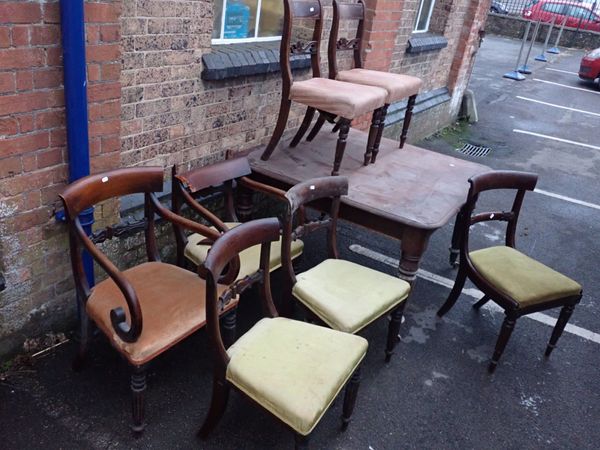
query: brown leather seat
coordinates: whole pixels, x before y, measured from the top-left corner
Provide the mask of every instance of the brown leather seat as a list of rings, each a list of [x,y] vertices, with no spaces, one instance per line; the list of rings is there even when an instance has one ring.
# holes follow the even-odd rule
[[[292,83],[289,99],[348,119],[353,119],[363,114],[369,113],[383,106],[388,93],[384,89],[370,86],[362,86],[324,78],[312,78],[308,80]]]
[[[386,104],[391,104],[409,97],[418,94],[424,82],[420,78],[408,75],[384,72],[359,68],[349,70],[341,71],[337,74],[336,79],[341,81],[364,85],[379,87],[387,90]]]
[[[197,274],[170,264],[155,262],[147,262],[122,272],[136,292],[143,317],[143,329],[137,341],[130,343],[124,342],[115,332],[110,319],[110,311],[120,306],[128,313],[128,309],[125,300],[120,290],[110,277],[94,286],[86,305],[87,313],[108,337],[112,345],[133,365],[142,365],[204,326],[206,322],[205,299],[206,286],[204,281]],[[225,311],[234,307],[237,303],[237,299],[228,304]],[[219,286],[219,293],[224,290],[224,286]]]

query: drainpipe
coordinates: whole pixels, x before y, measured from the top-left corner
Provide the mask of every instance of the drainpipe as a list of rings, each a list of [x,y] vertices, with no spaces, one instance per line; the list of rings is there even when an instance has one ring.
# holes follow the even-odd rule
[[[64,74],[64,87],[67,133],[67,144],[69,164],[69,182],[73,182],[90,174],[90,166],[87,97],[86,56],[84,9],[84,0],[60,0],[60,11]],[[78,216],[85,231],[89,236],[92,232],[92,225],[94,221],[94,210],[92,206],[84,211]],[[94,286],[93,258],[85,251],[83,257],[83,263],[89,287]],[[61,213],[64,221],[64,212]]]

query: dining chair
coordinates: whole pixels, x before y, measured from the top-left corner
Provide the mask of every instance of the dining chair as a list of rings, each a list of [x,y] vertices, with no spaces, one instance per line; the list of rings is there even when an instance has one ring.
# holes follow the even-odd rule
[[[411,121],[417,96],[424,83],[420,78],[413,76],[388,72],[365,69],[363,62],[365,19],[365,4],[360,0],[356,3],[343,3],[333,0],[333,20],[328,43],[328,56],[329,78],[335,80],[357,84],[378,87],[386,91],[385,105],[374,112],[374,120],[378,125],[375,137],[365,156],[364,164],[375,163],[385,126],[385,121],[389,105],[407,98],[407,105],[400,140],[400,149],[404,147]],[[354,69],[338,71],[337,58],[337,52],[353,51]],[[340,22],[358,21],[356,36],[352,40],[345,37],[339,38]],[[312,141],[328,118],[321,114],[306,140]],[[299,136],[298,141],[303,137]]]
[[[163,167],[137,167],[119,169],[85,177],[69,185],[60,196],[64,205],[69,234],[71,262],[77,294],[80,336],[79,350],[73,364],[75,371],[82,368],[87,351],[92,322],[104,334],[110,343],[132,368],[131,380],[133,431],[139,433],[145,429],[144,406],[144,395],[146,388],[146,368],[152,360],[205,325],[205,283],[198,275],[177,266],[160,261],[155,232],[155,214],[169,222],[214,239],[220,237],[217,232],[205,226],[179,216],[162,206],[155,194],[163,190]],[[144,226],[147,261],[121,271],[97,246],[103,239],[113,237],[112,228],[101,230],[88,237],[78,216],[82,211],[104,201],[136,193],[144,194]],[[93,286],[88,284],[82,263],[82,251],[87,251],[108,276]],[[239,269],[239,258],[230,265],[230,271],[223,281],[227,282],[235,278]],[[237,303],[236,297],[220,313],[225,314],[234,309]],[[221,293],[225,286],[219,285],[214,288]],[[224,328],[230,327],[226,322]]]
[[[537,182],[537,175],[532,173],[511,171],[493,171],[472,177],[469,181],[470,187],[466,203],[462,209],[457,223],[459,240],[460,256],[459,269],[454,286],[447,300],[437,313],[440,318],[449,311],[456,302],[468,277],[483,293],[483,297],[472,306],[476,311],[491,299],[504,310],[505,317],[488,370],[493,373],[515,326],[517,319],[525,315],[558,307],[562,308],[545,353],[546,357],[550,355],[563,331],[576,305],[582,297],[582,288],[580,284],[526,255],[515,248],[515,239],[517,223],[526,191],[533,191]],[[472,226],[476,224],[490,221],[507,222],[505,244],[471,251],[468,243]],[[499,189],[516,191],[511,211],[474,213],[480,193]]]
[[[243,209],[244,198],[258,192],[280,202],[286,202],[284,191],[248,178],[252,171],[246,157],[240,157],[200,167],[178,174],[174,165],[172,172],[172,211],[178,215],[182,214],[184,205],[210,225],[212,229],[221,234],[237,226],[241,223],[237,213],[237,209]],[[196,269],[202,266],[211,247],[211,242],[206,242],[207,237],[199,233],[185,234],[184,229],[174,224],[177,246],[177,264],[183,267],[186,260]],[[239,255],[240,263],[238,278],[243,278],[259,269],[260,257],[260,245],[246,249]],[[281,267],[281,239],[274,242],[271,251],[270,270],[273,271]],[[294,260],[302,255],[303,242],[298,239],[292,249],[291,256]],[[223,210],[222,219],[213,212],[217,208]]]
[[[356,84],[320,77],[320,45],[322,30],[322,8],[319,0],[284,0],[284,21],[280,51],[280,60],[282,79],[282,95],[277,124],[269,142],[261,157],[264,160],[268,160],[278,144],[285,129],[292,102],[298,102],[308,107],[303,121],[290,146],[295,147],[308,128],[316,111],[333,121],[337,116],[339,133],[335,153],[332,175],[338,175],[344,154],[351,121],[360,116],[381,109],[384,105],[387,93],[383,88]],[[311,54],[312,79],[300,81],[293,81],[290,63],[290,54],[294,55]],[[293,21],[298,20],[314,21],[312,40],[307,42],[298,41],[292,44]],[[371,124],[366,153],[371,154],[379,125],[374,119]],[[375,120],[380,114],[373,114]]]
[[[285,193],[289,203],[283,226],[282,262],[293,296],[308,310],[309,314],[333,329],[353,334],[358,333],[381,316],[390,316],[385,354],[386,363],[390,360],[398,340],[398,334],[406,301],[411,289],[409,283],[398,278],[346,260],[340,259],[337,247],[337,225],[341,196],[348,194],[348,180],[344,177],[314,178],[298,184]],[[290,252],[292,241],[320,229],[325,229],[327,233],[328,258],[308,270],[297,275],[291,262]],[[330,201],[329,214],[294,227],[294,221],[297,210],[316,201]]]
[[[231,386],[286,425],[294,432],[298,448],[306,446],[309,435],[342,389],[346,386],[343,405],[342,428],[346,428],[350,422],[359,386],[359,366],[366,353],[368,343],[364,338],[299,321],[279,317],[271,297],[269,265],[271,244],[280,238],[280,223],[276,218],[249,221],[223,234],[214,244],[205,262],[207,274],[206,292],[207,304],[207,327],[214,364],[213,392],[209,410],[198,435],[205,439],[218,423],[225,411]],[[264,316],[232,345],[228,349],[222,341],[218,319],[230,301],[257,282],[259,286],[261,303]],[[233,282],[221,292],[217,283],[229,261],[245,250],[255,246],[261,247],[260,268],[254,273]]]

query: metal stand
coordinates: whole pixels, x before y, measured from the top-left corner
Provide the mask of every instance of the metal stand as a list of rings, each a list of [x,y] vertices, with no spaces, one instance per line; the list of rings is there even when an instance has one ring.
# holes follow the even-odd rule
[[[519,70],[519,65],[524,47],[526,41],[531,27],[531,22],[528,22],[525,31],[520,49],[517,60],[516,65],[514,70],[506,73],[502,76],[505,78],[512,79],[518,81],[522,81],[526,77],[519,73],[518,68]]]
[[[556,19],[556,15],[553,19],[548,31],[547,34],[542,52],[542,53],[534,58],[536,61],[547,62],[548,60],[545,54],[545,53],[547,49],[551,34],[555,25]]]
[[[539,31],[541,22],[539,19],[534,29],[533,35],[523,64],[517,68],[517,71],[523,74],[531,74],[532,72],[528,65],[527,65],[531,52]]]
[[[560,54],[560,51],[558,47],[561,38],[566,24],[567,18],[569,16],[565,16],[561,25],[561,27],[554,45],[555,46],[547,50],[548,53],[555,54]]]

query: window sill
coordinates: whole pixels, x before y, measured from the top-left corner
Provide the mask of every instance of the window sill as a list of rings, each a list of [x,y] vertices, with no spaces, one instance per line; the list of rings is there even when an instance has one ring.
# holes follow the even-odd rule
[[[205,80],[222,80],[236,77],[257,75],[271,73],[280,71],[279,57],[280,49],[280,43],[271,41],[222,45],[213,45],[211,52],[202,56],[204,68],[201,77]],[[310,68],[310,55],[291,55],[290,60],[292,70]]]
[[[443,36],[431,33],[420,33],[418,34],[414,34],[409,38],[408,45],[406,52],[410,54],[416,54],[441,49],[447,47],[449,41]]]

